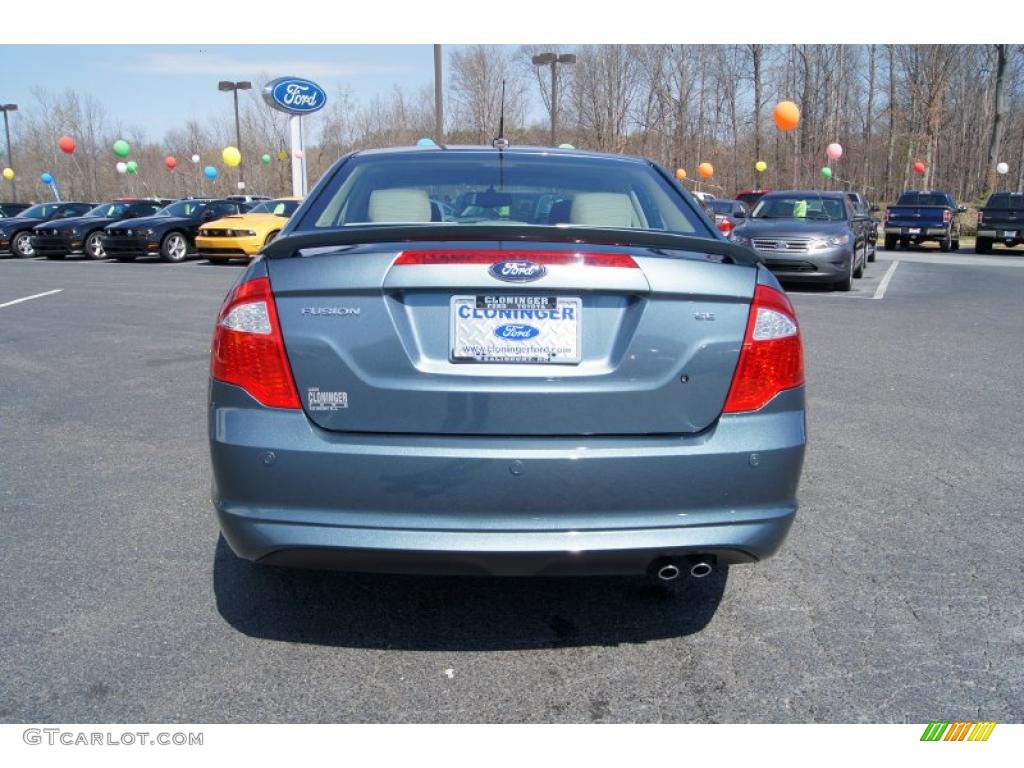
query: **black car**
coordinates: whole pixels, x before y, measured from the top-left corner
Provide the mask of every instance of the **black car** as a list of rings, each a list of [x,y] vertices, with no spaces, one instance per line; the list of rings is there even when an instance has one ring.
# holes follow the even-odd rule
[[[879,220],[872,215],[880,211],[879,206],[870,203],[862,193],[847,190],[846,195],[852,205],[854,217],[854,228],[858,230],[859,234],[866,239],[869,248],[867,261],[872,262],[876,259]]]
[[[83,254],[92,259],[107,258],[102,243],[105,226],[124,219],[145,217],[154,215],[172,201],[161,199],[139,199],[126,198],[100,204],[82,216],[43,223],[33,228],[32,246],[36,254],[52,259],[62,259],[66,256]]]
[[[12,217],[31,206],[27,203],[0,203],[0,218],[5,218]]]
[[[978,211],[975,251],[979,254],[990,253],[994,243],[999,242],[1009,248],[1024,242],[1024,194],[999,192],[991,195],[985,206]]]
[[[230,215],[246,212],[252,205],[223,199],[207,199],[192,198],[176,201],[152,216],[125,220],[105,226],[102,244],[106,254],[120,261],[131,261],[140,256],[158,254],[162,261],[181,262],[191,255],[197,255],[195,238],[201,224]]]
[[[29,258],[35,255],[31,241],[34,226],[45,222],[83,215],[95,207],[96,203],[78,202],[54,202],[35,205],[27,208],[11,218],[0,219],[0,257],[13,255],[22,258]]]

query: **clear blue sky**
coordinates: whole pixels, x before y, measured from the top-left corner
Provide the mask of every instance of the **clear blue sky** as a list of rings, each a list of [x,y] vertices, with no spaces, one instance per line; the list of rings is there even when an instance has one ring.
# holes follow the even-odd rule
[[[395,84],[411,89],[433,84],[432,45],[214,45],[209,48],[187,45],[0,45],[0,101],[28,106],[34,102],[30,91],[37,86],[56,93],[68,88],[94,95],[104,104],[112,121],[120,120],[125,128],[136,126],[144,130],[150,140],[159,140],[169,128],[181,127],[187,118],[229,113],[231,97],[217,91],[216,84],[219,79],[252,79],[264,76],[292,75],[309,78],[324,87],[330,97],[340,86],[348,87],[357,102],[366,102],[376,94],[389,92]]]

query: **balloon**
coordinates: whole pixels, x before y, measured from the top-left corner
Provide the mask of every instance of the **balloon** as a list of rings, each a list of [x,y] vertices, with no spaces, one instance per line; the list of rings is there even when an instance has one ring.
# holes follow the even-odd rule
[[[997,163],[996,169],[998,174],[1003,175],[1007,174],[1009,170],[1008,164],[1004,162]]]
[[[767,162],[760,160],[755,163],[755,170],[760,173],[762,173],[766,171],[768,167]]]
[[[279,161],[286,161],[288,158],[288,154],[285,150],[280,150],[277,156]]]
[[[262,164],[267,165],[270,163],[272,158],[269,154],[263,154],[260,159],[261,159]]]
[[[197,165],[200,161],[200,155],[198,154],[193,154],[191,157],[191,161]]]
[[[136,174],[138,170],[138,162],[134,161],[128,161],[126,165],[127,172],[130,174]]]
[[[164,160],[164,164],[169,170],[173,170],[176,168],[177,164],[176,158],[172,156],[167,156]]]
[[[53,176],[47,172],[43,172],[40,177],[41,182],[47,185],[53,184],[54,180]]]
[[[130,146],[127,141],[120,139],[115,141],[112,148],[114,153],[117,157],[124,158],[130,154]]]
[[[826,153],[829,159],[833,161],[837,160],[843,155],[843,147],[838,143],[830,143],[826,149]]]
[[[572,150],[576,148],[571,144],[567,143],[566,143],[562,143],[564,144],[560,144],[558,148]]]
[[[913,169],[916,173],[920,174],[924,174],[926,168],[924,162],[918,161],[913,164]]]
[[[15,177],[15,172],[9,167],[5,167],[2,173],[4,179],[8,181],[12,181]]]
[[[298,150],[294,152],[293,157],[296,159],[302,159],[304,156],[304,152],[300,150]]]
[[[115,167],[119,174],[123,174],[127,172],[127,164],[124,162],[117,162]]]
[[[778,128],[785,132],[791,131],[798,126],[800,119],[800,111],[796,104],[790,101],[783,101],[776,106],[773,112],[773,119]]]
[[[65,135],[58,140],[58,147],[66,154],[70,154],[74,152],[76,148],[76,143],[73,137]]]
[[[241,163],[242,157],[240,152],[235,146],[227,146],[222,152],[222,159],[225,164],[230,167],[236,167]]]
[[[714,169],[711,163],[704,162],[699,165],[698,170],[699,173],[702,178],[707,179],[712,177],[714,173]]]
[[[217,178],[218,172],[216,168],[212,166],[206,166],[204,170],[204,174],[208,179],[213,180]]]
[[[436,144],[431,138],[424,138],[417,139],[416,146],[436,146]]]
[[[681,181],[686,179],[687,173],[685,169],[679,167],[675,173],[677,179]]]
[[[831,167],[826,166],[821,169],[821,176],[827,179],[831,179],[833,174]]]

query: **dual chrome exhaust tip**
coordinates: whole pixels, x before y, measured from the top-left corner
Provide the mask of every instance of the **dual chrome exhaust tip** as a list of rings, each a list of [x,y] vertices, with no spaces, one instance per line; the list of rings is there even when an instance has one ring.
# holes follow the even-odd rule
[[[674,581],[686,571],[693,578],[700,579],[709,576],[714,570],[716,560],[715,556],[695,555],[680,559],[660,558],[652,562],[649,571],[658,581]]]

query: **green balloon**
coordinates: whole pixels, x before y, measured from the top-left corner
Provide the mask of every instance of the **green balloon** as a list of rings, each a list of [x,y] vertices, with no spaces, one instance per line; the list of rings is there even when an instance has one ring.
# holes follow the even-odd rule
[[[268,154],[263,154],[261,157],[261,162],[265,165],[266,165],[270,164],[272,157]]]
[[[832,178],[832,169],[826,166],[821,169],[821,176],[827,179]]]
[[[127,141],[120,139],[113,143],[113,151],[116,156],[122,158],[127,157],[130,152],[130,146]]]
[[[138,170],[138,165],[136,161],[129,161],[127,164],[127,169],[128,173],[135,174]]]

